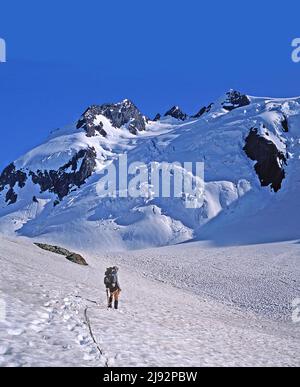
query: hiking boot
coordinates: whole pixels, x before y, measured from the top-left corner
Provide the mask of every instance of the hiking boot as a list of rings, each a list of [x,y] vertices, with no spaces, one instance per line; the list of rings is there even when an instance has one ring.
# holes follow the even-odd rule
[[[114,304],[114,308],[117,309],[118,309],[118,301],[115,301]]]

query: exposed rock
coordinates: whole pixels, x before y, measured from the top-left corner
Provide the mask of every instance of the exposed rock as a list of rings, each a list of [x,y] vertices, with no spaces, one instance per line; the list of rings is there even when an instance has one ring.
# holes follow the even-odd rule
[[[18,188],[23,188],[25,185],[27,178],[27,174],[20,170],[16,170],[14,163],[12,163],[4,169],[0,176],[0,192],[4,190],[6,188],[4,187],[9,187],[8,191],[7,192],[5,201],[9,204],[14,204],[17,200],[17,195],[14,190],[16,184],[20,187]]]
[[[70,190],[75,186],[79,187],[85,183],[87,178],[91,176],[96,165],[96,153],[95,148],[89,148],[81,150],[73,156],[73,157],[68,163],[56,170],[45,171],[38,170],[35,172],[30,171],[29,174],[32,178],[33,184],[39,184],[42,192],[48,191],[57,194],[60,200],[69,194]],[[71,170],[70,172],[66,170]]]
[[[212,103],[207,106],[202,107],[196,115],[192,116],[192,118],[199,118],[204,114],[210,112],[211,109],[214,104]]]
[[[175,106],[170,109],[170,110],[165,113],[165,116],[170,116],[172,117],[183,121],[187,119],[187,114],[183,113],[181,109],[177,106]]]
[[[132,102],[127,99],[119,103],[113,104],[93,105],[87,109],[77,123],[77,128],[83,128],[86,132],[88,137],[90,137],[99,134],[105,137],[106,133],[103,128],[103,124],[101,121],[101,115],[107,118],[115,128],[119,128],[126,126],[131,133],[136,134],[140,131],[144,131],[146,128],[146,124],[147,120]]]
[[[81,265],[86,266],[88,265],[84,258],[79,254],[73,253],[69,254],[71,255],[66,256],[66,259],[74,263]]]
[[[25,173],[20,170],[16,170],[14,163],[11,163],[10,165],[5,168],[0,176],[0,191],[2,191],[6,185],[8,185],[12,188],[18,183],[19,187],[22,188],[25,186],[26,181],[27,177],[26,173]]]
[[[29,170],[28,175],[31,176],[33,184],[39,184],[42,193],[43,192],[48,191],[57,194],[59,199],[60,200],[68,194],[74,186],[79,187],[85,183],[87,178],[91,176],[96,165],[96,153],[95,148],[89,148],[80,150],[79,152],[75,154],[71,160],[57,170],[38,170],[35,172]],[[17,184],[20,189],[25,186],[27,179],[27,174],[21,170],[17,170],[13,163],[6,167],[0,176],[0,192],[4,190],[5,187],[8,187],[5,199],[8,205],[16,203],[18,197],[14,189]],[[35,195],[32,200],[37,203],[38,201]],[[58,204],[60,202],[54,202],[54,206]]]
[[[283,128],[284,132],[289,132],[288,120],[286,116],[283,114],[283,121],[282,119],[281,124]]]
[[[231,111],[237,108],[238,108],[249,105],[251,102],[249,98],[245,95],[244,95],[237,91],[231,90],[230,91],[226,93],[227,97],[225,101],[222,104],[223,108],[228,111]]]
[[[161,118],[161,114],[159,113],[157,114],[156,115],[153,120],[154,121],[159,121]]]
[[[15,189],[11,188],[7,191],[6,198],[6,200],[5,200],[8,204],[9,205],[16,203],[17,199],[17,195],[14,190]]]
[[[53,253],[59,254],[64,256],[68,256],[68,255],[72,254],[70,251],[64,248],[58,246],[46,244],[40,243],[34,243],[35,245],[44,250],[49,251]]]
[[[250,159],[257,162],[255,165],[255,170],[260,180],[262,186],[269,186],[276,192],[281,189],[283,179],[285,178],[285,174],[284,165],[287,165],[287,155],[277,149],[276,145],[271,141],[259,135],[257,128],[252,128],[246,140],[246,144],[244,150]]]
[[[104,137],[108,136],[107,135],[107,133],[104,129],[103,126],[103,122],[99,121],[101,122],[98,124],[90,125],[86,125],[85,129],[86,131],[86,136],[89,137],[93,137],[97,135],[98,134]]]
[[[58,246],[40,243],[34,243],[36,246],[44,250],[57,254],[65,256],[68,260],[72,262],[81,265],[86,266],[88,265],[84,258],[80,255],[76,253],[70,251],[64,248]]]

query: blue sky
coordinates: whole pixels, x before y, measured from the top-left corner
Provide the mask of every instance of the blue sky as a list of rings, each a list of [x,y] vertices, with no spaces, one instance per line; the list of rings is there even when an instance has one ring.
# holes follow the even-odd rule
[[[300,11],[299,1],[276,2],[272,1],[216,1],[204,2],[197,0],[106,1],[100,0],[73,1],[41,0],[11,1],[0,1],[0,37],[7,41],[7,63],[0,65],[0,122],[1,136],[0,169],[48,136],[51,130],[76,120],[87,106],[93,103],[113,102],[126,98],[131,98],[146,115],[153,116],[158,112],[164,112],[174,104],[178,104],[188,113],[194,113],[204,104],[209,103],[231,87],[253,95],[284,96],[300,95],[300,65],[291,61],[291,41],[300,35],[299,23]]]

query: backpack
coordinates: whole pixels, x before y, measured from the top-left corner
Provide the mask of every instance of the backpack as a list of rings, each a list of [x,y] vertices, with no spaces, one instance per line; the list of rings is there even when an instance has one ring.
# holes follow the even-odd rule
[[[106,269],[104,280],[104,285],[105,283],[106,288],[114,287],[114,286],[116,282],[116,276],[113,270],[111,267]]]

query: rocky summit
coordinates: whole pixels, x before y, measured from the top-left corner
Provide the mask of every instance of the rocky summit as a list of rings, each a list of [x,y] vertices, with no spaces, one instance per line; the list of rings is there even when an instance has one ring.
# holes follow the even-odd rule
[[[165,113],[165,117],[169,116],[183,121],[187,119],[187,114],[183,113],[181,109],[177,106],[175,106],[173,107]]]
[[[140,112],[136,106],[129,100],[127,99],[119,103],[113,104],[93,105],[87,109],[77,123],[77,129],[82,128],[85,130],[88,137],[99,135],[106,137],[107,134],[103,128],[103,123],[101,120],[101,116],[107,118],[115,128],[120,128],[124,126],[133,134],[135,134],[146,129],[146,119]]]

